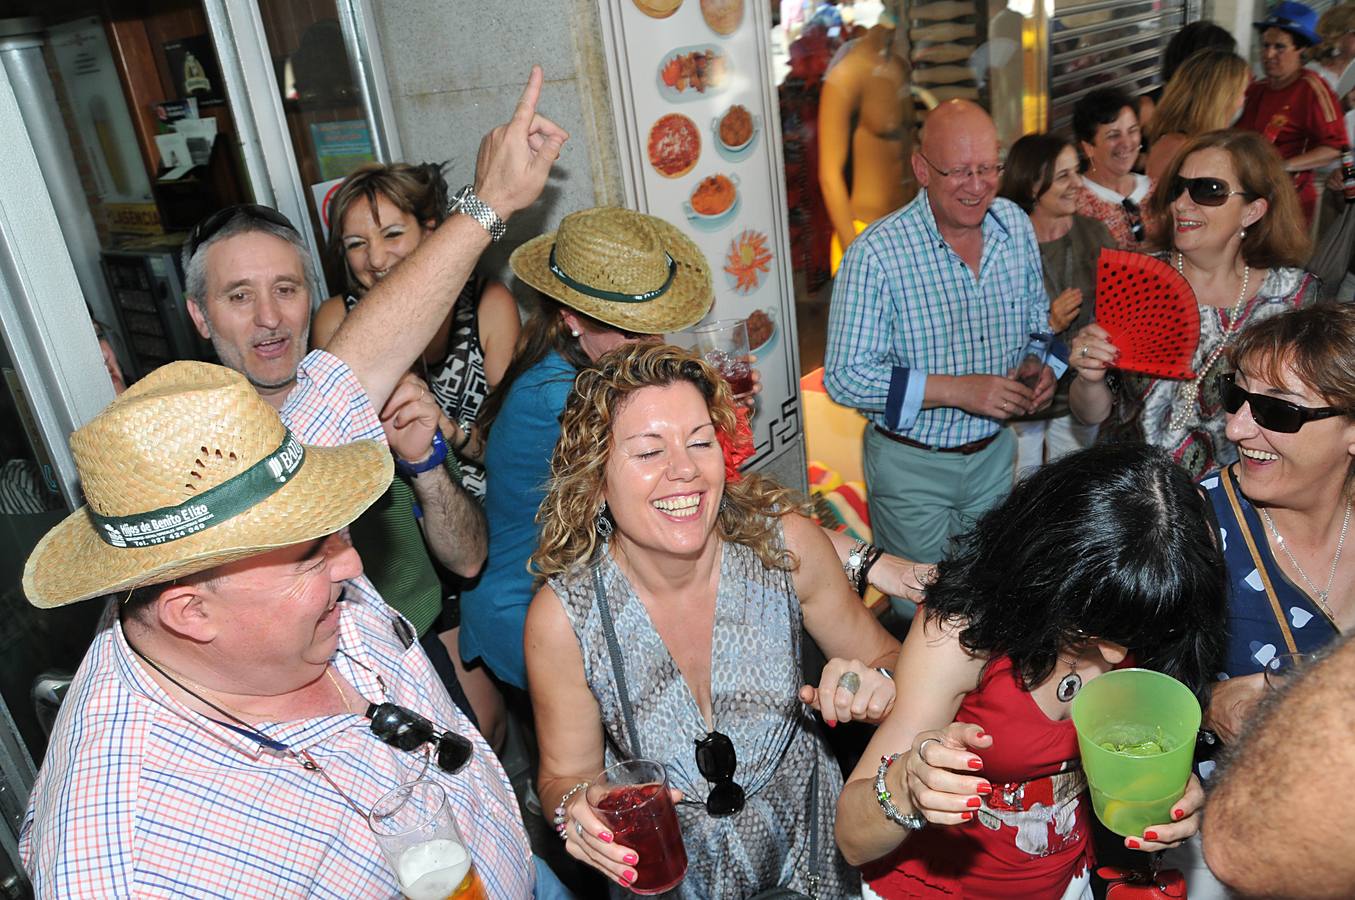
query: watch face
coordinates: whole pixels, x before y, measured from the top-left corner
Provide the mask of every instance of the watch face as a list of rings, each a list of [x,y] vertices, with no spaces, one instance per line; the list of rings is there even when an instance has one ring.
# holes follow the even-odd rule
[[[861,553],[855,549],[849,552],[848,561],[848,565],[852,567],[857,567],[861,565],[863,561]]]

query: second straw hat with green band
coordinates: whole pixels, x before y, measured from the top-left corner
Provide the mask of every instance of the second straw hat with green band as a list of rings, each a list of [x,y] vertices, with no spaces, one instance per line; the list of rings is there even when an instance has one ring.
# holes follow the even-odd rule
[[[573,213],[563,219],[558,230],[526,242],[511,255],[510,264],[517,277],[538,290],[585,315],[622,330],[640,334],[660,334],[681,330],[701,321],[714,302],[710,268],[700,248],[674,226],[658,218],[623,208],[601,207]]]

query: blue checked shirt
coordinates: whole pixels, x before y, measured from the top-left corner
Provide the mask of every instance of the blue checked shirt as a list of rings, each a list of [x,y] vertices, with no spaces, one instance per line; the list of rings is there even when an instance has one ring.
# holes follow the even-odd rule
[[[951,447],[986,438],[999,430],[999,422],[952,407],[921,409],[927,375],[1007,374],[1017,365],[1031,333],[1048,331],[1049,298],[1044,286],[1038,245],[1027,215],[1009,200],[995,199],[982,224],[983,246],[978,280],[958,254],[941,237],[925,189],[905,208],[874,223],[851,244],[836,278],[830,309],[824,378],[827,390],[837,402],[861,410],[871,422],[930,446]]]

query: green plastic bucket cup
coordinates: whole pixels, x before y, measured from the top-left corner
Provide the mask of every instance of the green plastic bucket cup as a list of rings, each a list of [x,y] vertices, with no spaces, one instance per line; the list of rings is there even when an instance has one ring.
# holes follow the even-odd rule
[[[1183,794],[1191,769],[1202,709],[1188,687],[1170,676],[1143,669],[1120,669],[1097,677],[1082,688],[1072,703],[1072,719],[1077,733],[1082,763],[1090,788],[1094,811],[1106,828],[1124,837],[1141,837],[1145,828],[1172,822],[1171,809]]]

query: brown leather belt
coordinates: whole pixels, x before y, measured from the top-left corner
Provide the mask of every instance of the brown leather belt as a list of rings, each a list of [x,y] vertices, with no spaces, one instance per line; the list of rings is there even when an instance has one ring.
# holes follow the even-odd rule
[[[995,441],[1001,432],[996,432],[988,437],[953,447],[935,447],[918,442],[899,434],[890,431],[879,425],[875,425],[875,430],[888,439],[907,446],[928,451],[966,455],[971,455],[985,449]]]

